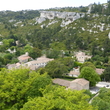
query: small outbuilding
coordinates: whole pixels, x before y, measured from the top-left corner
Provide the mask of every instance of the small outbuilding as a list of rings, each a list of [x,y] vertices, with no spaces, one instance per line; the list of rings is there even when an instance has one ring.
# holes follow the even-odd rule
[[[81,90],[84,89],[88,90],[89,88],[89,81],[86,80],[82,78],[78,78],[80,79],[76,79],[70,82],[70,84],[69,88],[77,90]]]
[[[76,79],[72,81],[69,81],[62,79],[57,78],[53,80],[53,83],[56,84],[63,86],[66,86],[64,87],[69,88],[75,90],[80,90],[84,89],[88,90],[89,88],[89,81],[86,80],[82,78]]]

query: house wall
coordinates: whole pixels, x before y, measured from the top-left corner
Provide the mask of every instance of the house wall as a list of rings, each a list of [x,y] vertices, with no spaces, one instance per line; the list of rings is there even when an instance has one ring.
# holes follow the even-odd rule
[[[76,82],[77,88],[77,90],[80,90],[84,89],[83,86],[77,83]]]
[[[70,84],[70,88],[74,88],[77,87],[77,84],[72,82]]]
[[[73,77],[78,77],[78,75],[68,74],[68,76]]]
[[[85,59],[85,57],[83,56],[78,56],[77,59],[79,62],[84,63]]]
[[[75,88],[77,90],[82,90],[84,88],[76,82],[71,82],[70,84],[70,88],[74,88],[73,89]]]
[[[84,89],[88,90],[89,88],[89,83],[87,83],[87,84],[83,86],[83,90]]]
[[[28,62],[28,59],[24,59],[26,60],[20,60],[21,63],[25,63]]]
[[[77,83],[77,89],[80,90],[84,89],[88,90],[89,88],[89,83],[85,84],[86,85],[81,85]]]
[[[80,52],[77,54],[76,55],[77,60],[81,63],[84,63],[86,59],[88,59],[92,57],[84,54],[86,53]]]
[[[77,82],[71,82],[70,84],[70,88],[76,88],[78,90],[86,89],[87,91],[89,88],[89,83],[88,83],[85,85],[84,86],[80,84]]]

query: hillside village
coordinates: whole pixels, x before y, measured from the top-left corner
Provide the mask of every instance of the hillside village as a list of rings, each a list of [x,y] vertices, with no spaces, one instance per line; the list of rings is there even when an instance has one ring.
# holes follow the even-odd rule
[[[30,68],[31,70],[35,70],[42,67],[45,67],[48,62],[53,60],[55,59],[50,59],[45,57],[45,56],[40,57],[35,60],[32,59],[28,54],[29,53],[25,53],[25,54],[18,57],[19,62],[18,62],[15,64],[7,64],[7,68],[10,69],[14,69],[15,68],[16,69],[22,67]]]
[[[25,68],[29,68],[31,70],[39,70],[37,69],[42,68],[46,66],[48,62],[55,60],[53,59],[46,58],[46,56],[42,56],[38,58],[35,59],[37,60],[35,60],[28,55],[28,53],[25,53],[25,54],[18,57],[19,62],[18,62],[15,64],[7,64],[7,68],[10,69],[18,69],[23,67]],[[74,68],[68,73],[67,74],[68,76],[77,78],[79,78],[75,80],[71,82],[72,81],[69,81],[61,79],[55,79],[54,78],[53,83],[58,84],[62,86],[66,86],[65,87],[77,90],[87,89],[88,91],[89,87],[89,81],[86,80],[82,78],[83,79],[77,77],[80,75],[80,67],[75,68],[77,67]],[[89,59],[93,56],[84,55],[86,54],[83,52],[77,52],[76,51],[75,56],[78,62],[83,63],[88,59]],[[96,70],[95,70],[98,75],[99,75],[103,74],[104,70],[105,69],[100,68],[102,69],[96,68]],[[76,84],[73,83],[75,82]]]
[[[110,0],[109,0],[104,4],[96,4],[96,3],[83,7],[84,6],[76,7],[52,8],[44,10],[26,10],[18,11],[14,12],[9,10],[5,11],[0,11],[0,110],[37,110],[77,110],[109,110],[110,108],[110,68],[110,4]]]

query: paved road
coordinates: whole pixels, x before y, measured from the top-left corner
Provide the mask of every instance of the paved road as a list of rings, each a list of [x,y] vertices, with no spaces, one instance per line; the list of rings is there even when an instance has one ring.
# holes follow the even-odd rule
[[[92,87],[91,86],[90,91],[92,94],[96,94],[100,89],[99,87]]]
[[[100,83],[96,84],[96,86],[101,88],[102,87],[103,87],[110,88],[110,82],[98,82]],[[109,87],[107,87],[107,86],[108,86]]]
[[[97,94],[88,102],[91,103],[94,98],[98,96],[99,93],[98,92],[100,89],[101,88],[103,87],[110,88],[110,82],[99,82],[98,85],[97,83],[95,87],[91,87],[90,90],[90,92],[93,94]]]
[[[92,94],[96,94],[100,89],[101,88],[103,87],[110,88],[110,82],[99,82],[98,85],[97,83],[95,87],[91,87],[90,90],[90,91]]]

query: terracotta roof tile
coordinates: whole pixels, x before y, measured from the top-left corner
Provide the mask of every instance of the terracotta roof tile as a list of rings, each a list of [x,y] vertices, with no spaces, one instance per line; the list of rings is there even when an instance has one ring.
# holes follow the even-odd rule
[[[21,60],[25,60],[30,58],[32,57],[26,56],[22,56],[17,59]]]

